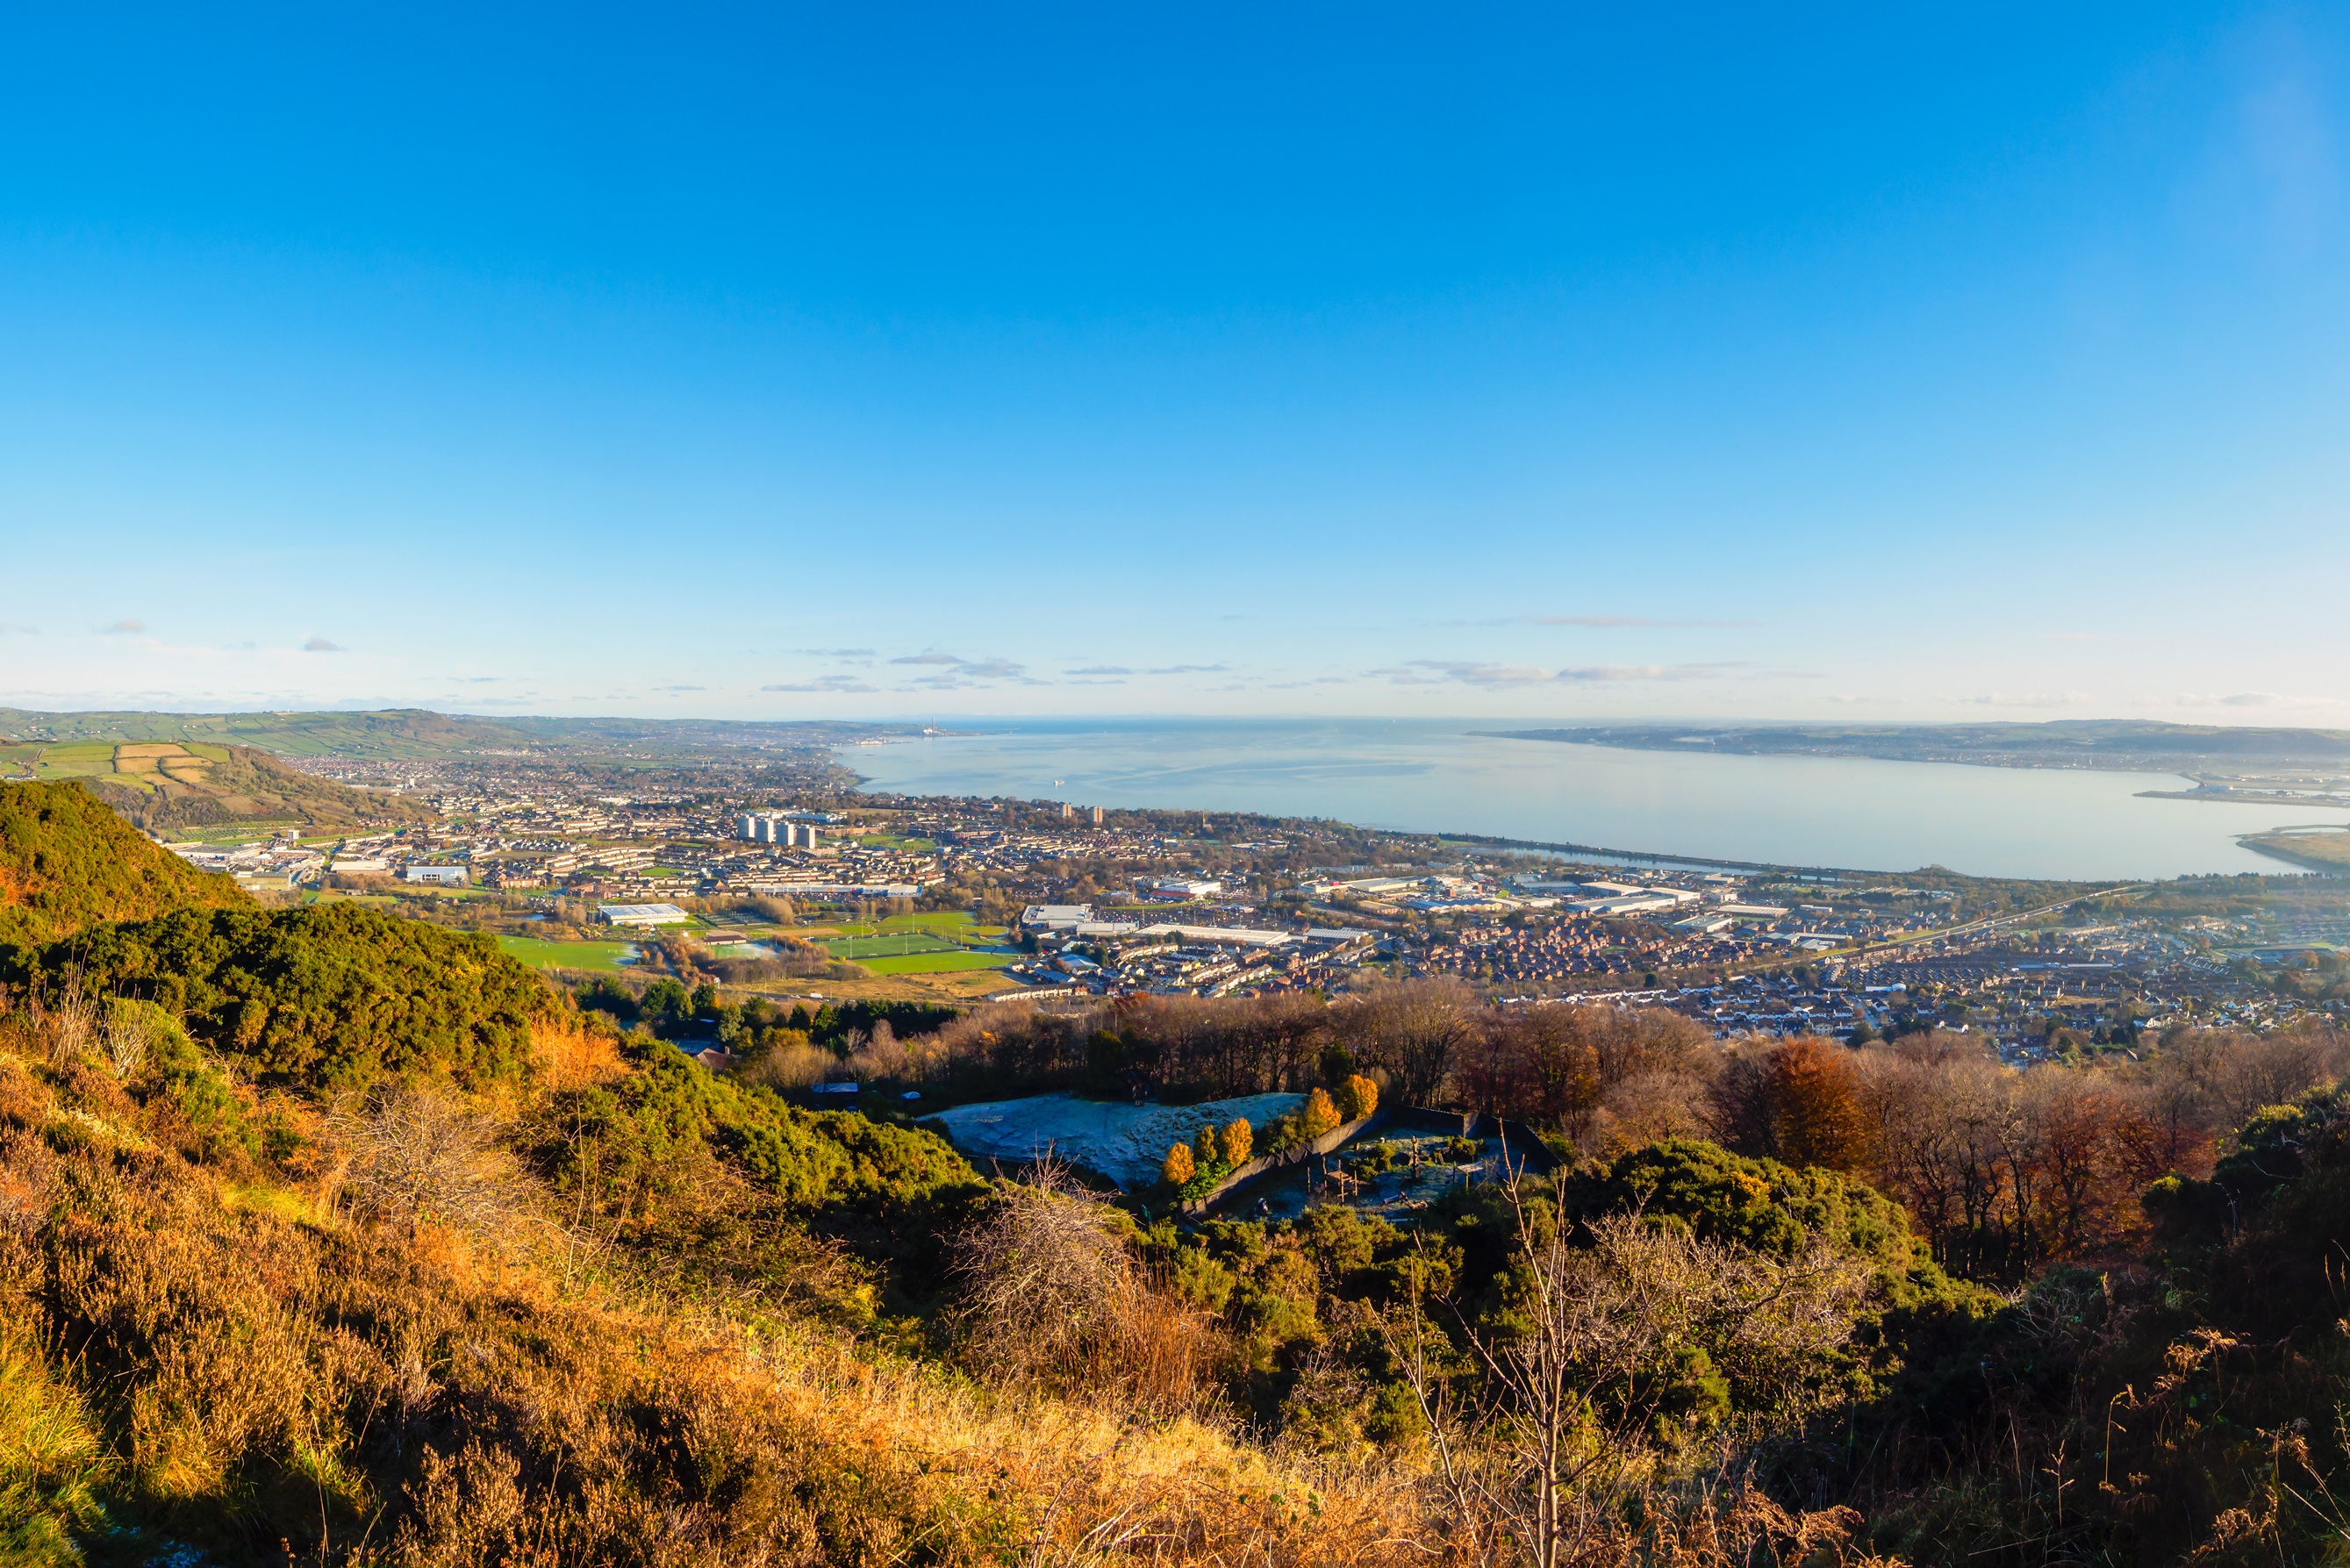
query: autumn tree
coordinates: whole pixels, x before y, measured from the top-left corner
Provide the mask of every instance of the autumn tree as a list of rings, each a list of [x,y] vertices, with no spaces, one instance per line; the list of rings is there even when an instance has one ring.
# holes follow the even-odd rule
[[[1161,1179],[1170,1187],[1180,1188],[1193,1179],[1196,1174],[1196,1166],[1192,1150],[1188,1145],[1178,1143],[1170,1147],[1161,1167]]]
[[[1819,1167],[1849,1175],[1866,1168],[1869,1153],[1869,1126],[1861,1103],[1859,1076],[1846,1050],[1814,1037],[1801,1037],[1780,1044],[1768,1054],[1763,1079],[1775,1137],[1777,1157],[1793,1165]]]
[[[1309,1093],[1301,1110],[1300,1127],[1304,1137],[1308,1140],[1319,1137],[1337,1128],[1342,1120],[1337,1106],[1326,1090],[1316,1087]]]

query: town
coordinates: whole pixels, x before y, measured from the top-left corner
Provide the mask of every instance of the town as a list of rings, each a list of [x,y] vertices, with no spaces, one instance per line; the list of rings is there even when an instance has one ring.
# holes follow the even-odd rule
[[[1230,814],[1113,809],[1076,802],[866,795],[823,753],[644,769],[625,794],[611,769],[478,756],[385,766],[328,759],[318,772],[401,789],[432,807],[432,825],[307,843],[290,835],[172,846],[265,898],[359,897],[392,903],[425,918],[493,931],[515,952],[575,983],[599,973],[640,982],[671,971],[806,1001],[902,999],[964,1005],[1138,995],[1216,997],[1365,989],[1394,979],[1445,977],[1503,1007],[1603,1002],[1681,1012],[1719,1035],[1816,1033],[1866,1040],[1930,1026],[1982,1033],[2012,1064],[2126,1050],[2175,1023],[2263,1029],[2350,1010],[2350,883],[2314,872],[2097,886],[1969,877],[1934,867],[1906,874],[1584,858],[1567,850]]]

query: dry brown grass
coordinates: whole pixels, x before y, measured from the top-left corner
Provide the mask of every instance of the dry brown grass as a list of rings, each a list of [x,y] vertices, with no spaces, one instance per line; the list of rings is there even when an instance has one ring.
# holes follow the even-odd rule
[[[1143,1420],[1130,1403],[990,1388],[935,1366],[889,1360],[796,1318],[753,1324],[723,1309],[561,1288],[558,1274],[419,1219],[413,1227],[252,1200],[134,1127],[139,1111],[107,1071],[75,1074],[0,1045],[0,1312],[11,1354],[38,1360],[41,1397],[0,1401],[0,1449],[25,1449],[43,1430],[42,1488],[16,1488],[0,1506],[0,1526],[86,1527],[98,1498],[119,1525],[190,1543],[219,1561],[296,1559],[346,1563],[1072,1563],[1118,1561],[1277,1563],[1425,1562],[1436,1531],[1409,1475],[1325,1476],[1273,1459],[1195,1419]],[[1140,1311],[1121,1332],[1128,1356],[1166,1360],[1170,1326]]]

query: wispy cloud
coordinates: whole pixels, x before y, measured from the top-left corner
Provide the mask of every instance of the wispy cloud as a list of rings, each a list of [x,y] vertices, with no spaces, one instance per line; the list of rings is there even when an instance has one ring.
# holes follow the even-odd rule
[[[103,628],[104,635],[142,635],[149,629],[144,622],[134,618],[123,618]]]
[[[1101,665],[1086,667],[1065,671],[1066,675],[1081,677],[1091,676],[1098,677],[1105,676],[1125,677],[1134,674],[1136,670],[1126,667]]]
[[[335,653],[346,651],[341,646],[323,637],[314,635],[302,644],[303,651],[312,653]]]
[[[853,676],[842,675],[828,675],[806,681],[766,684],[760,689],[763,692],[780,693],[830,694],[852,694],[874,692],[879,689]]]
[[[2009,693],[1994,692],[1962,696],[1943,696],[1940,701],[1975,706],[2049,709],[2087,706],[2096,701],[2095,694],[2078,691],[2053,693]]]
[[[1570,615],[1531,615],[1522,618],[1524,624],[1540,626],[1603,628],[1732,628],[1751,626],[1752,622],[1747,620],[1662,618],[1600,613]]]
[[[1673,665],[1598,665],[1552,669],[1542,666],[1451,660],[1419,659],[1402,666],[1373,670],[1371,675],[1386,677],[1392,684],[1431,684],[1455,682],[1492,688],[1558,683],[1573,684],[1641,681],[1682,681],[1720,678],[1752,666],[1742,660]]]
[[[2181,693],[2172,699],[2173,705],[2179,707],[2247,709],[2272,708],[2297,709],[2333,707],[2339,704],[2270,691],[2254,691],[2230,693]]]
[[[869,648],[845,648],[825,649],[807,648],[791,650],[800,656],[842,659],[868,659],[874,657],[876,650]]]
[[[915,686],[935,690],[956,690],[968,683],[1009,680],[1030,685],[1046,684],[1026,675],[1024,666],[1003,657],[974,660],[931,649],[921,654],[898,657],[888,661],[893,665],[935,667],[936,673],[918,679]]]
[[[654,688],[655,691],[666,693],[675,693],[696,692],[706,691],[706,687],[699,685],[671,684]]]

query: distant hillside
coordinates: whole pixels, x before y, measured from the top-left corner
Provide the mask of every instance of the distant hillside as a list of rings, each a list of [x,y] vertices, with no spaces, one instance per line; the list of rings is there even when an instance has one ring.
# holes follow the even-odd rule
[[[98,796],[141,828],[166,836],[202,827],[235,823],[292,823],[316,828],[400,825],[432,820],[431,809],[399,794],[359,789],[297,772],[264,751],[249,746],[193,742],[77,741],[0,746],[0,772],[39,780],[82,778]]]
[[[1788,724],[1742,726],[1649,723],[1499,732],[1503,737],[1634,749],[1761,754],[1848,756],[1992,765],[2183,772],[2216,764],[2350,763],[2350,731],[2210,726],[2130,721],[2055,721],[2043,722],[1935,725]]]
[[[173,742],[184,745],[246,745],[283,756],[328,756],[360,759],[439,758],[473,753],[549,753],[681,760],[743,750],[808,753],[880,735],[912,732],[912,727],[832,722],[643,719],[624,717],[517,717],[493,719],[444,715],[424,710],[201,715],[128,711],[42,712],[0,708],[0,777],[10,773],[10,753],[29,746]]]
[[[423,757],[470,750],[528,745],[531,738],[496,721],[447,716],[420,709],[355,712],[288,712],[205,715],[131,711],[42,712],[0,708],[0,742],[168,742],[255,746],[280,756]]]
[[[141,836],[85,788],[74,783],[0,784],[0,945],[49,942],[103,922],[149,919],[177,908],[234,909],[248,904],[246,898],[228,877],[201,872]]]

